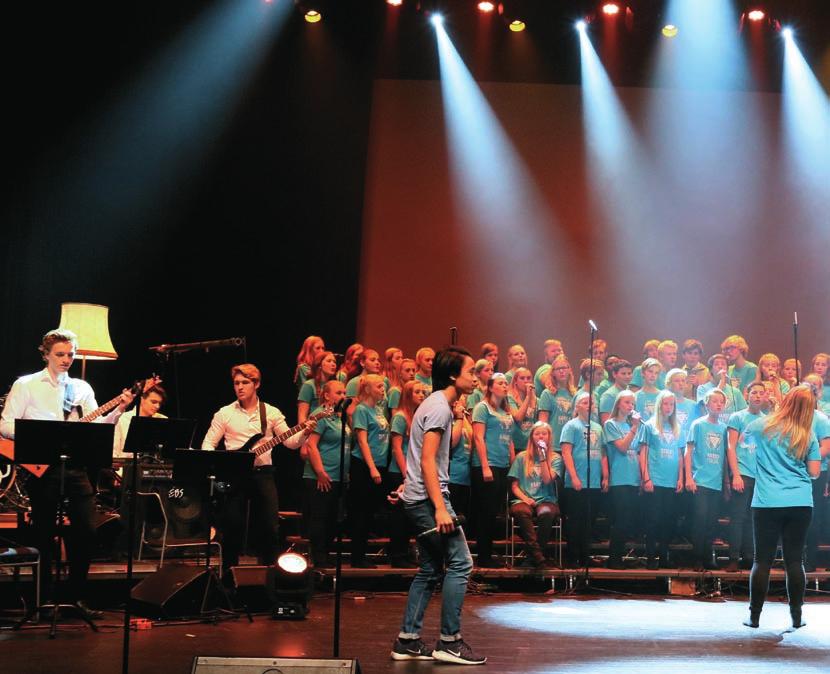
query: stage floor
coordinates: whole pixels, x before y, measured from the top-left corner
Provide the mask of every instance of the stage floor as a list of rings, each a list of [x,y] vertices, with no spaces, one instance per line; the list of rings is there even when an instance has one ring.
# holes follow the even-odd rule
[[[830,602],[812,598],[804,610],[807,627],[788,633],[789,617],[786,604],[772,600],[765,608],[758,631],[740,625],[747,611],[747,601],[705,601],[679,598],[623,597],[499,594],[494,596],[469,596],[465,604],[463,634],[471,645],[489,658],[485,671],[518,674],[630,672],[762,672],[830,672]],[[333,597],[316,596],[306,621],[280,622],[256,615],[253,625],[243,618],[218,624],[172,624],[132,633],[130,671],[135,674],[188,673],[195,655],[250,657],[331,657]],[[112,674],[121,671],[122,638],[119,613],[108,613],[99,635],[78,624],[67,624],[51,642],[44,627],[28,627],[22,632],[0,632],[0,661],[6,673]],[[458,671],[462,667],[429,662],[395,663],[388,657],[406,598],[401,594],[351,593],[343,598],[341,657],[358,657],[363,673],[392,672],[401,674]],[[423,637],[430,640],[437,638],[439,601],[434,601],[428,611]]]

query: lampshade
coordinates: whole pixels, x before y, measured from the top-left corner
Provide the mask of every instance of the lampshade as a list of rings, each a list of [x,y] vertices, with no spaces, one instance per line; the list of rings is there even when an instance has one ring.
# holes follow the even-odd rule
[[[118,355],[111,341],[108,328],[108,318],[109,308],[101,305],[81,303],[62,303],[61,317],[59,327],[70,330],[77,335],[79,347],[76,354],[90,360],[101,360],[116,359]]]

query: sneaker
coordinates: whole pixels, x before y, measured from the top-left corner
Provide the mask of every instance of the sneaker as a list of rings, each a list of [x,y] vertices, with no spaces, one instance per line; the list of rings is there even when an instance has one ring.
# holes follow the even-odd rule
[[[398,661],[411,660],[433,660],[433,651],[426,646],[420,638],[403,640],[399,637],[395,642],[391,654],[391,658]]]
[[[486,663],[487,658],[478,656],[474,654],[470,646],[465,643],[462,639],[449,642],[441,640],[437,642],[436,647],[432,654],[433,659],[457,664],[472,665],[480,665]]]

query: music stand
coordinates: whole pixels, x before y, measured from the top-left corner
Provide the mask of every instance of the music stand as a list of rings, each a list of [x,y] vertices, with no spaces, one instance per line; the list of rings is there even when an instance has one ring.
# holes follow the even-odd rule
[[[124,452],[156,455],[163,460],[173,461],[177,449],[190,447],[195,430],[196,421],[191,419],[178,419],[141,416],[131,418],[124,446]]]
[[[177,449],[174,456],[173,479],[177,484],[189,484],[199,487],[208,484],[207,515],[209,522],[213,520],[212,508],[216,482],[237,484],[249,479],[252,474],[255,456],[252,452],[195,450],[189,449]],[[212,581],[218,587],[230,611],[236,615],[231,599],[225,587],[211,566],[210,539],[210,525],[206,533],[206,562],[205,567],[209,574],[205,587],[201,609],[201,614],[206,617],[206,605]],[[254,622],[246,605],[242,606],[250,622]]]
[[[38,611],[48,608],[53,610],[50,638],[55,638],[59,613],[64,609],[72,610],[82,618],[94,631],[98,631],[97,627],[76,602],[60,603],[63,564],[61,554],[63,539],[65,488],[65,475],[67,467],[96,472],[112,464],[114,426],[110,424],[85,423],[45,420],[28,420],[22,419],[15,422],[15,464],[46,464],[59,467],[59,493],[57,517],[56,562],[56,580],[52,602],[33,608],[13,629],[18,629]]]

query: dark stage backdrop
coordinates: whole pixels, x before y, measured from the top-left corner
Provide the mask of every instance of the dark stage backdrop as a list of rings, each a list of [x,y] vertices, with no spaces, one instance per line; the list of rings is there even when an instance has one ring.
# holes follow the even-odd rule
[[[380,347],[395,343],[411,354],[419,345],[446,343],[450,326],[459,327],[461,343],[477,349],[483,341],[525,345],[534,364],[539,362],[544,338],[562,338],[569,354],[582,356],[588,348],[588,318],[596,320],[611,350],[637,360],[644,339],[699,337],[710,354],[729,333],[746,335],[754,358],[769,350],[790,358],[793,310],[801,321],[800,354],[804,363],[817,351],[830,349],[827,250],[830,234],[830,203],[813,214],[804,205],[816,197],[793,178],[780,148],[780,95],[754,92],[682,92],[670,89],[616,89],[627,114],[633,121],[625,139],[642,153],[625,157],[616,173],[596,179],[587,151],[580,87],[544,84],[482,83],[481,90],[525,174],[524,194],[498,182],[511,172],[496,162],[482,170],[475,156],[466,171],[486,175],[471,206],[454,172],[451,138],[445,127],[450,108],[437,81],[377,81],[375,85],[364,222],[358,339]],[[681,134],[659,136],[656,131],[679,98],[704,112]],[[460,125],[478,131],[471,144],[479,157],[494,158],[479,148],[492,142],[468,104]],[[492,209],[509,217],[494,223]],[[712,131],[719,124],[727,130],[719,136]]]

